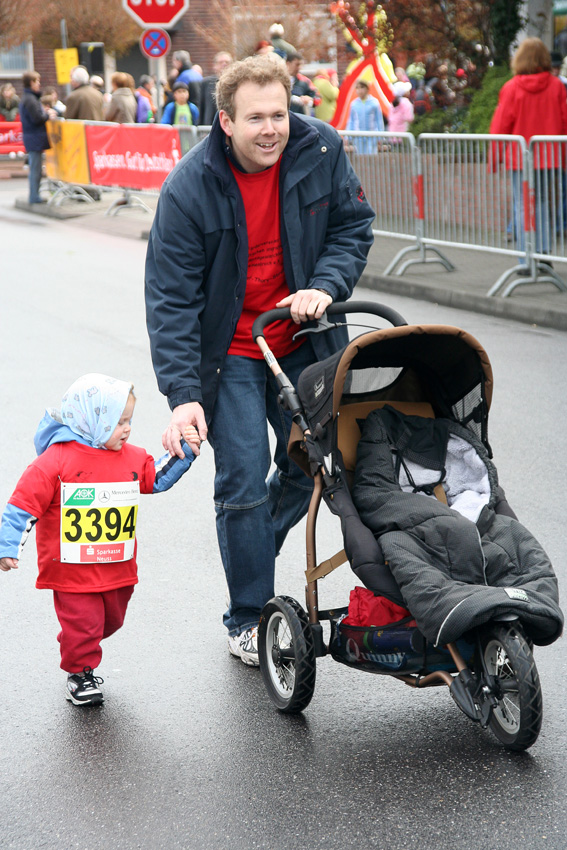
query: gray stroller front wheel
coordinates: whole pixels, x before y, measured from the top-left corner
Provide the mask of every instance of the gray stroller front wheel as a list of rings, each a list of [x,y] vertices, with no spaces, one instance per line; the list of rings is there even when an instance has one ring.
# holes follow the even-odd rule
[[[288,713],[299,713],[310,703],[314,691],[316,674],[316,659],[312,636],[307,616],[299,603],[290,597],[279,596],[272,599],[264,606],[258,629],[258,648],[260,668],[264,683],[272,701],[281,712]]]
[[[538,737],[541,727],[543,710],[542,695],[539,677],[531,649],[520,628],[516,626],[503,626],[493,624],[484,630],[482,644],[485,664],[489,674],[496,677],[499,691],[498,704],[493,710],[489,725],[492,732],[503,745],[512,750],[525,750],[534,744]]]

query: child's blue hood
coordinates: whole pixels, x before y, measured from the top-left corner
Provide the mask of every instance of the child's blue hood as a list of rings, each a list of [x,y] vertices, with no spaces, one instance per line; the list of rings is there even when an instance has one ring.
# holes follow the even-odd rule
[[[59,411],[53,408],[47,409],[43,417],[38,426],[34,439],[34,445],[38,456],[44,452],[51,445],[57,443],[73,441],[86,445],[93,445],[75,433],[66,425],[61,420]]]

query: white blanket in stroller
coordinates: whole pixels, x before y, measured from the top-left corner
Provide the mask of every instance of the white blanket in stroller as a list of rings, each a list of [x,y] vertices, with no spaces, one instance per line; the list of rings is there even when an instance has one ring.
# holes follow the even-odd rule
[[[483,507],[488,504],[490,495],[490,485],[487,468],[472,445],[460,437],[451,434],[447,443],[447,450],[445,464],[445,474],[442,485],[446,495],[448,505],[472,522],[476,522]],[[406,461],[406,466],[400,466],[399,482],[403,492],[413,492],[416,484],[420,486],[435,484],[438,480],[431,470],[413,461]],[[421,491],[424,496],[435,498],[435,494]],[[413,482],[413,485],[408,478],[408,471]]]

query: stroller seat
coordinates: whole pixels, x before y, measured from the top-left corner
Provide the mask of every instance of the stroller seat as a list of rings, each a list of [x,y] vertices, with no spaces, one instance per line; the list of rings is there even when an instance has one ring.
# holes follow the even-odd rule
[[[389,400],[379,401],[358,402],[342,405],[339,410],[337,425],[337,445],[343,459],[343,466],[349,486],[352,486],[357,454],[357,448],[361,435],[360,423],[374,410],[381,408],[387,405],[406,415],[417,416],[425,418],[436,418],[432,406],[426,402],[398,402]],[[436,496],[442,501],[446,502],[442,488],[437,488]]]

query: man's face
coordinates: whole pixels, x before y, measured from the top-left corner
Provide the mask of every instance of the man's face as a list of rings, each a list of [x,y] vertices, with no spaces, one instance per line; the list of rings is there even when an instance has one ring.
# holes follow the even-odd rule
[[[214,63],[213,70],[218,77],[226,67],[231,64],[231,59],[230,55],[225,53],[226,54],[220,54],[216,59]]]
[[[287,62],[288,72],[291,76],[296,76],[301,66],[301,59],[294,59]]]
[[[30,89],[35,92],[39,92],[41,89],[41,79],[39,78],[35,78],[30,84]]]
[[[247,173],[257,173],[275,164],[284,150],[289,138],[289,116],[286,92],[284,87],[279,81],[262,86],[246,81],[237,90],[234,97],[235,115],[234,122],[223,109],[219,113],[219,118],[223,131],[231,140],[233,154],[240,165]]]

